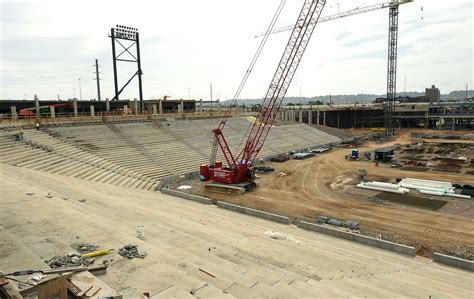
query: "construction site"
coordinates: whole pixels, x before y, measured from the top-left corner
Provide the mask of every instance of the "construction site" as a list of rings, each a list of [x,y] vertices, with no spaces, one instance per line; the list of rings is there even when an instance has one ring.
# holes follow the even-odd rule
[[[35,98],[31,101],[0,100],[0,298],[381,298],[385,297],[472,298],[474,293],[474,131],[474,106],[471,98],[450,102],[442,102],[435,86],[426,89],[426,102],[416,103],[397,99],[396,82],[399,8],[414,1],[395,0],[335,14],[324,14],[325,0],[304,0],[296,24],[286,27],[274,27],[285,1],[281,2],[235,95],[228,103],[212,99],[204,100],[157,98],[144,99],[138,29],[119,25],[110,30],[114,71],[114,91],[112,97],[101,100],[99,82],[97,78],[98,101],[52,101]],[[284,99],[317,24],[382,9],[389,11],[387,97],[369,104],[284,105]],[[250,109],[238,105],[239,96],[269,36],[284,31],[292,32],[261,103]],[[138,69],[122,87],[117,80],[119,52],[131,52],[136,45],[133,62]],[[122,98],[122,92],[135,78],[138,82],[138,97],[133,100]],[[125,39],[133,43],[128,48],[122,45]]]

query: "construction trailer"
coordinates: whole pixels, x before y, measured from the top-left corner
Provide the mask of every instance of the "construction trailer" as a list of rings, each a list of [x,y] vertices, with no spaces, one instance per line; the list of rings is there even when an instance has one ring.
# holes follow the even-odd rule
[[[388,162],[392,160],[394,153],[394,149],[392,148],[380,148],[375,150],[375,160],[383,162]]]

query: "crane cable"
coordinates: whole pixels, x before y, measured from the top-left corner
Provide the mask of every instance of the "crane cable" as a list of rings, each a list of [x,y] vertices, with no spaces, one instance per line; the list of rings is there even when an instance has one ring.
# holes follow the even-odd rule
[[[282,0],[270,24],[269,25],[264,37],[261,42],[243,78],[234,96],[232,104],[233,102],[237,100],[242,90],[245,85],[247,80],[255,65],[267,41],[270,34],[273,29],[276,22],[286,2],[286,0]]]
[[[240,94],[258,58],[264,47],[269,36],[272,34],[273,28],[285,4],[286,0],[282,0],[276,12],[274,17],[269,25],[253,59],[234,97],[232,104],[236,101]],[[243,136],[239,144],[239,148],[242,147],[244,140],[246,140],[250,130],[251,126],[250,124],[246,132]]]
[[[222,130],[226,123],[227,118],[230,116],[239,96],[243,89],[257,61],[267,41],[282,10],[287,0],[281,0],[281,1],[274,15],[256,52],[253,57],[249,66],[233,98],[225,115],[221,121],[219,127]],[[210,162],[212,165],[215,161],[217,156],[217,139],[214,138],[212,147],[211,152]],[[245,135],[243,136],[245,137],[250,129],[250,125]]]
[[[231,113],[235,104],[247,81],[261,53],[267,41],[269,36],[270,36],[276,22],[287,0],[281,0],[281,1],[269,25],[261,42],[260,43],[258,48],[252,59],[250,64],[230,104],[230,108],[221,123],[221,130],[226,120]]]

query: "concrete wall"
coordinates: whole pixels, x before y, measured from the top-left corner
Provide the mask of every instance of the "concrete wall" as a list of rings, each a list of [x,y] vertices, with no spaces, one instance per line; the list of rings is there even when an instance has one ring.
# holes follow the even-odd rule
[[[322,233],[336,237],[345,239],[353,241],[367,245],[384,249],[411,256],[415,256],[416,252],[414,247],[408,246],[374,238],[357,234],[342,231],[334,229],[324,226],[303,221],[299,221],[299,225],[301,228]]]
[[[195,195],[189,194],[175,190],[168,189],[163,188],[161,191],[162,193],[178,197],[190,200],[197,202],[206,204],[210,204],[212,203],[210,199],[203,197]]]
[[[244,207],[224,202],[218,200],[217,205],[218,207],[226,209],[245,214],[256,217],[261,218],[272,221],[285,224],[290,224],[290,219],[287,217],[262,211]]]
[[[178,183],[183,182],[190,180],[198,179],[200,175],[198,171],[189,172],[189,173],[174,175],[168,176],[160,179],[160,183],[157,186],[156,191],[162,190],[160,189],[162,188],[167,188],[166,185]]]
[[[447,265],[466,270],[473,272],[474,272],[474,261],[467,260],[455,257],[442,254],[438,253],[434,253],[433,256],[433,260],[436,262]]]

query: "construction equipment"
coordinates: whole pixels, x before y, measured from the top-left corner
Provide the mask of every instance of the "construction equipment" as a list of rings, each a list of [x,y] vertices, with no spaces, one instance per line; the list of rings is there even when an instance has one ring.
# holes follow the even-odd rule
[[[339,19],[351,16],[369,12],[381,9],[389,8],[409,3],[415,0],[393,0],[395,1],[390,1],[368,6],[361,7],[357,7],[354,9],[346,11],[331,15],[320,17],[317,22],[320,23]],[[271,31],[270,34],[273,34],[292,30],[295,25],[288,25],[290,26],[285,26],[277,28]],[[261,32],[254,36],[257,38],[264,36],[265,32]]]
[[[397,55],[398,35],[398,9],[400,5],[406,4],[415,1],[413,0],[391,0],[391,1],[363,7],[358,7],[352,10],[346,11],[320,18],[319,20],[314,20],[320,23],[338,19],[381,9],[389,8],[389,20],[388,43],[388,53],[387,76],[387,98],[384,109],[385,135],[388,136],[393,136],[395,133],[394,114],[395,108],[396,86]],[[270,33],[277,33],[287,31],[293,29],[293,26],[284,26],[274,30]],[[255,36],[258,37],[262,37],[261,32]]]
[[[236,157],[232,152],[224,136],[222,131],[226,118],[230,113],[232,106],[218,127],[213,130],[216,145],[220,148],[227,163],[226,167],[219,161],[212,162],[218,147],[213,147],[210,164],[201,165],[200,170],[201,178],[207,181],[211,180],[215,183],[208,184],[206,188],[213,191],[226,192],[243,192],[256,186],[254,181],[255,175],[251,168],[253,162],[263,146],[277,113],[299,64],[326,2],[325,0],[305,0],[296,23],[279,64],[264,98],[257,116],[249,131],[245,146]]]
[[[271,162],[279,162],[279,163],[287,161],[291,158],[290,157],[288,154],[280,154],[276,156],[271,158],[270,159]]]
[[[357,160],[359,157],[359,150],[357,149],[353,149],[351,152],[351,160]]]
[[[72,106],[71,103],[62,103],[60,104],[54,104],[42,106],[39,107],[40,112],[46,114],[50,112],[50,107],[70,107]],[[36,107],[29,107],[31,108],[26,108],[20,109],[18,114],[21,116],[30,117],[36,115]]]
[[[328,224],[339,227],[343,227],[348,228],[352,230],[358,230],[359,226],[358,222],[348,220],[348,221],[339,220],[339,219],[326,216],[321,216],[317,217],[316,222],[321,225],[324,224]]]

